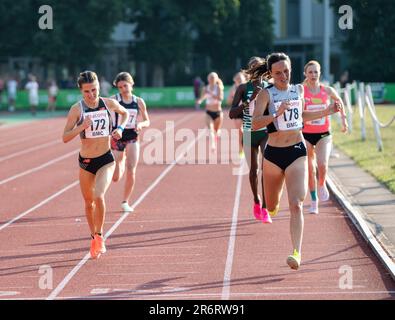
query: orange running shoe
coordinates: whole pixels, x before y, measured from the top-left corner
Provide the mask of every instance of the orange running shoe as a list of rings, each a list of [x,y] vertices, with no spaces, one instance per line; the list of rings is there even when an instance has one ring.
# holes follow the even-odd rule
[[[97,234],[95,236],[95,248],[96,252],[99,254],[100,257],[100,254],[104,254],[106,251],[105,242],[102,236],[101,236]]]

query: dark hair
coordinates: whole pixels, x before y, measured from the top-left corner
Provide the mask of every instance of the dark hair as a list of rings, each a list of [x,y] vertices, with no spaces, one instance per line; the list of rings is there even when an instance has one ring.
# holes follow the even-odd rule
[[[270,72],[274,63],[281,61],[287,61],[291,64],[289,56],[284,53],[280,52],[276,52],[271,54],[266,57],[266,59],[258,57],[251,57],[249,61],[247,70],[243,70],[244,73],[248,75],[250,80],[252,81],[260,79],[262,76],[266,80],[271,78]]]
[[[267,63],[265,59],[263,58],[258,57],[254,56],[255,57],[251,57],[248,63],[248,67],[246,70],[242,70],[248,77],[250,81],[252,81],[259,80],[262,76],[266,79],[270,78],[270,76],[267,67]]]
[[[280,52],[275,52],[277,53],[273,53],[267,56],[266,61],[267,61],[268,69],[270,72],[272,69],[272,65],[277,62],[282,61],[288,61],[291,66],[291,62],[289,56],[284,53]]]
[[[80,73],[78,78],[77,83],[79,88],[82,88],[82,85],[88,83],[92,83],[99,80],[96,73],[92,71],[85,71]]]
[[[134,83],[133,77],[132,77],[130,73],[126,72],[120,72],[115,78],[113,82],[113,84],[116,88],[119,81],[124,81],[128,82],[133,85]]]

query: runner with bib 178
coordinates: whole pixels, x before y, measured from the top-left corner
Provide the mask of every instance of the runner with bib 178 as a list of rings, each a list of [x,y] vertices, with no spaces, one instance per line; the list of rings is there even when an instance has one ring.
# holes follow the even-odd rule
[[[307,153],[304,139],[302,133],[303,121],[308,121],[320,118],[339,111],[342,106],[336,101],[323,110],[317,111],[304,111],[304,98],[303,86],[290,84],[291,70],[291,60],[285,53],[273,53],[266,58],[266,68],[261,68],[262,76],[273,78],[273,84],[262,90],[257,97],[252,123],[252,129],[256,130],[263,127],[267,127],[269,136],[264,155],[263,172],[264,176],[265,194],[267,208],[271,216],[275,216],[279,210],[279,205],[284,183],[287,189],[290,215],[290,229],[293,251],[286,261],[292,269],[298,269],[301,262],[301,252],[304,222],[303,215],[303,202],[307,193]]]

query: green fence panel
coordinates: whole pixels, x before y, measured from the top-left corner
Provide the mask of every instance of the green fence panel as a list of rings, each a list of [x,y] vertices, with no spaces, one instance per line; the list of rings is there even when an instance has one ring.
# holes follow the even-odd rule
[[[194,96],[193,87],[169,87],[165,88],[135,88],[133,93],[144,99],[148,107],[194,107]],[[57,98],[56,106],[61,109],[68,108],[82,98],[80,91],[77,89],[63,89],[59,91]],[[28,94],[26,90],[19,90],[17,96],[16,105],[17,109],[29,109]],[[39,108],[46,108],[48,104],[48,99],[47,90],[39,90]],[[225,97],[224,102],[225,103],[230,87],[226,87],[224,94]],[[112,89],[110,93],[112,95],[117,93],[117,89]]]

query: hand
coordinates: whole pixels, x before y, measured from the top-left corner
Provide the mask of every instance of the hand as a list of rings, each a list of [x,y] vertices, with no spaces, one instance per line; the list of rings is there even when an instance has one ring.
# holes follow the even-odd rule
[[[141,123],[137,123],[135,130],[138,134],[142,129]]]
[[[341,130],[343,133],[347,133],[348,131],[348,124],[346,120],[344,119],[342,124],[342,128]]]
[[[286,100],[282,102],[279,107],[277,111],[276,110],[277,117],[283,114],[285,111],[290,109],[291,108],[291,104],[289,100]]]
[[[89,128],[92,124],[92,119],[91,121],[90,117],[86,116],[84,119],[83,124],[82,122],[82,127],[85,129]]]
[[[122,137],[122,130],[120,129],[116,129],[111,133],[113,134],[111,134],[114,139],[117,140],[121,139]]]
[[[335,101],[328,107],[329,113],[328,115],[334,114],[334,113],[338,112],[343,109],[342,105],[339,101]]]

